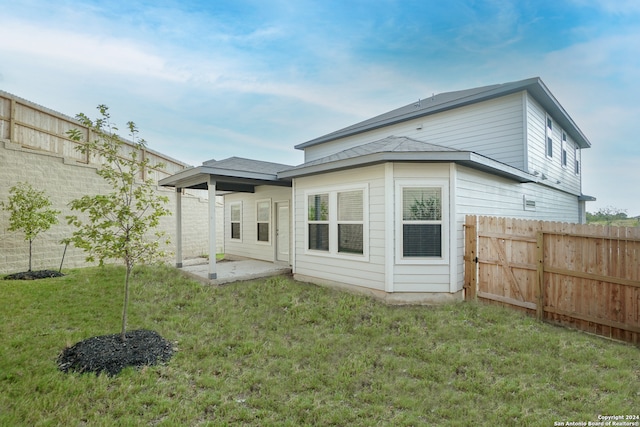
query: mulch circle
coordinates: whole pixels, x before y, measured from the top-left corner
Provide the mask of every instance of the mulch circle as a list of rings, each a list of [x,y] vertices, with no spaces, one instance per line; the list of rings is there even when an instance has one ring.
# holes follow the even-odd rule
[[[65,275],[57,271],[49,270],[39,270],[37,271],[31,271],[15,273],[5,276],[3,280],[31,280],[42,279],[46,278],[61,277]]]
[[[126,333],[126,341],[122,340],[120,334],[107,335],[89,338],[63,350],[57,361],[59,369],[64,372],[93,372],[97,374],[104,373],[113,376],[128,366],[138,367],[147,366],[169,361],[174,351],[172,344],[160,336],[157,332],[146,330],[134,330]]]

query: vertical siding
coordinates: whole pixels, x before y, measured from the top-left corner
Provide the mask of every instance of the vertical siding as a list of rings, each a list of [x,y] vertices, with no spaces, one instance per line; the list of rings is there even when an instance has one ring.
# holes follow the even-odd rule
[[[577,195],[581,194],[581,175],[575,175],[575,150],[576,144],[567,134],[567,166],[563,167],[561,163],[561,145],[562,129],[552,116],[553,123],[553,155],[550,159],[546,154],[546,112],[533,98],[527,95],[527,145],[528,169],[530,173],[538,172],[538,176],[544,174],[547,178],[545,184]],[[578,150],[578,157],[581,151]]]
[[[287,187],[265,186],[257,186],[254,193],[232,193],[224,196],[224,228],[225,254],[240,256],[272,262],[276,260],[275,247],[275,230],[276,220],[275,203],[281,201],[291,201],[291,189]],[[270,242],[257,242],[256,201],[269,199],[271,204]],[[238,201],[242,201],[241,237],[241,241],[231,240],[230,215],[230,204]]]
[[[472,151],[521,169],[525,168],[525,152],[523,146],[524,122],[523,99],[525,91],[496,99],[462,107],[374,130],[335,141],[328,142],[305,149],[305,161],[311,161],[369,142],[381,139],[391,135],[398,136],[405,136],[431,143],[468,151]]]
[[[384,177],[384,164],[345,171],[341,171],[315,176],[295,178],[295,205],[294,209],[295,227],[295,246],[296,274],[325,281],[329,281],[378,290],[384,290],[385,256],[385,234],[384,222],[385,218]],[[305,192],[317,189],[330,191],[332,187],[340,187],[346,184],[368,184],[369,222],[369,244],[368,248],[369,256],[367,260],[344,256],[335,256],[317,255],[307,252],[305,246],[306,220],[305,201]]]

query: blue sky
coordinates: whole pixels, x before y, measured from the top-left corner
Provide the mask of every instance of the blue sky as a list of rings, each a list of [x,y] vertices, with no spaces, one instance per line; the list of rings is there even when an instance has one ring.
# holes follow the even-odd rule
[[[561,0],[415,1],[407,0],[331,1],[284,0],[180,1],[90,1],[0,0],[0,89],[71,116],[83,112],[94,118],[97,104],[107,104],[117,124],[134,121],[151,148],[196,166],[209,159],[238,156],[290,164],[302,163],[302,153],[292,146],[437,93],[540,76],[593,144],[583,152],[583,192],[599,199],[587,206],[590,212],[609,205],[640,216],[640,2],[633,0]]]

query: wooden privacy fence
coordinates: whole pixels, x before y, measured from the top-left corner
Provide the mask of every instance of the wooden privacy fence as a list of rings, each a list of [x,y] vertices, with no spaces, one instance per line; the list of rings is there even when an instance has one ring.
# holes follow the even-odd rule
[[[72,163],[99,165],[102,159],[95,155],[91,156],[81,153],[76,150],[77,143],[69,138],[66,132],[72,129],[77,129],[81,131],[85,142],[94,138],[92,132],[76,120],[54,111],[0,90],[0,145],[3,139],[11,142],[21,148],[35,152],[51,154]],[[164,163],[163,170],[151,172],[152,176],[140,176],[141,179],[151,178],[156,182],[163,178],[174,174],[188,167],[188,165],[150,149],[146,148],[139,153],[139,159],[149,158],[152,164]],[[123,155],[128,157],[128,153],[133,147],[131,142],[123,139],[125,146]]]
[[[465,286],[467,299],[477,299],[520,309],[535,315],[540,319],[636,344],[640,344],[640,227],[609,227],[505,218],[467,216],[465,223]]]

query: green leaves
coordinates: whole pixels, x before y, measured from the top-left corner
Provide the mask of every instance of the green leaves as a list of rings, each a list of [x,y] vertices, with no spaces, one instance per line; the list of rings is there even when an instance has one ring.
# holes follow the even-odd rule
[[[61,212],[50,208],[53,205],[43,191],[39,191],[33,188],[29,183],[21,182],[10,188],[9,192],[10,194],[8,203],[0,202],[0,206],[4,209],[10,212],[9,226],[8,231],[20,231],[24,232],[26,241],[29,241],[30,248],[29,253],[29,271],[31,271],[32,261],[32,253],[31,249],[32,243],[39,233],[45,231],[58,222],[57,216]]]
[[[9,231],[23,231],[25,234],[25,240],[33,240],[40,232],[45,231],[58,222],[57,215],[61,212],[50,208],[53,205],[43,191],[35,190],[29,183],[21,182],[12,187],[9,191],[10,195],[8,203],[0,202],[0,206],[10,212],[10,222]]]
[[[111,123],[107,105],[99,105],[100,118],[93,121],[83,114],[75,116],[84,126],[89,127],[89,135],[95,135],[95,139],[83,142],[83,134],[75,129],[67,132],[68,137],[79,143],[78,150],[85,155],[95,155],[102,163],[97,172],[111,187],[111,193],[83,197],[70,202],[71,209],[83,213],[84,218],[74,215],[68,216],[66,220],[77,228],[68,241],[87,252],[87,261],[97,260],[102,266],[107,259],[122,260],[126,267],[125,285],[121,337],[125,340],[129,282],[130,273],[136,263],[150,262],[159,257],[165,256],[165,252],[160,249],[160,243],[168,243],[168,239],[164,241],[164,232],[153,230],[158,226],[161,217],[170,215],[170,211],[165,208],[168,198],[157,194],[154,189],[152,181],[146,178],[150,172],[162,169],[162,164],[152,165],[149,159],[144,157],[145,141],[137,136],[138,130],[133,122],[128,122],[127,126],[132,144],[126,144],[116,133],[117,127]]]
[[[149,262],[164,254],[160,249],[161,232],[149,233],[159,224],[160,218],[171,213],[163,205],[169,201],[167,197],[156,194],[151,182],[144,179],[150,172],[161,169],[162,164],[151,165],[149,160],[140,155],[146,147],[144,140],[137,137],[138,130],[134,122],[128,122],[127,126],[132,140],[132,146],[126,143],[116,134],[117,128],[110,120],[107,105],[98,105],[100,117],[94,121],[83,114],[79,114],[75,117],[84,125],[88,127],[95,139],[83,142],[83,134],[75,129],[66,133],[70,138],[80,143],[78,150],[83,153],[98,156],[103,162],[97,173],[108,183],[112,190],[110,193],[92,196],[85,196],[70,203],[71,209],[85,214],[86,220],[74,215],[67,217],[68,223],[78,227],[69,240],[76,246],[87,250],[87,258],[97,259],[101,264],[108,259],[122,260],[126,266],[131,266],[138,262]]]

